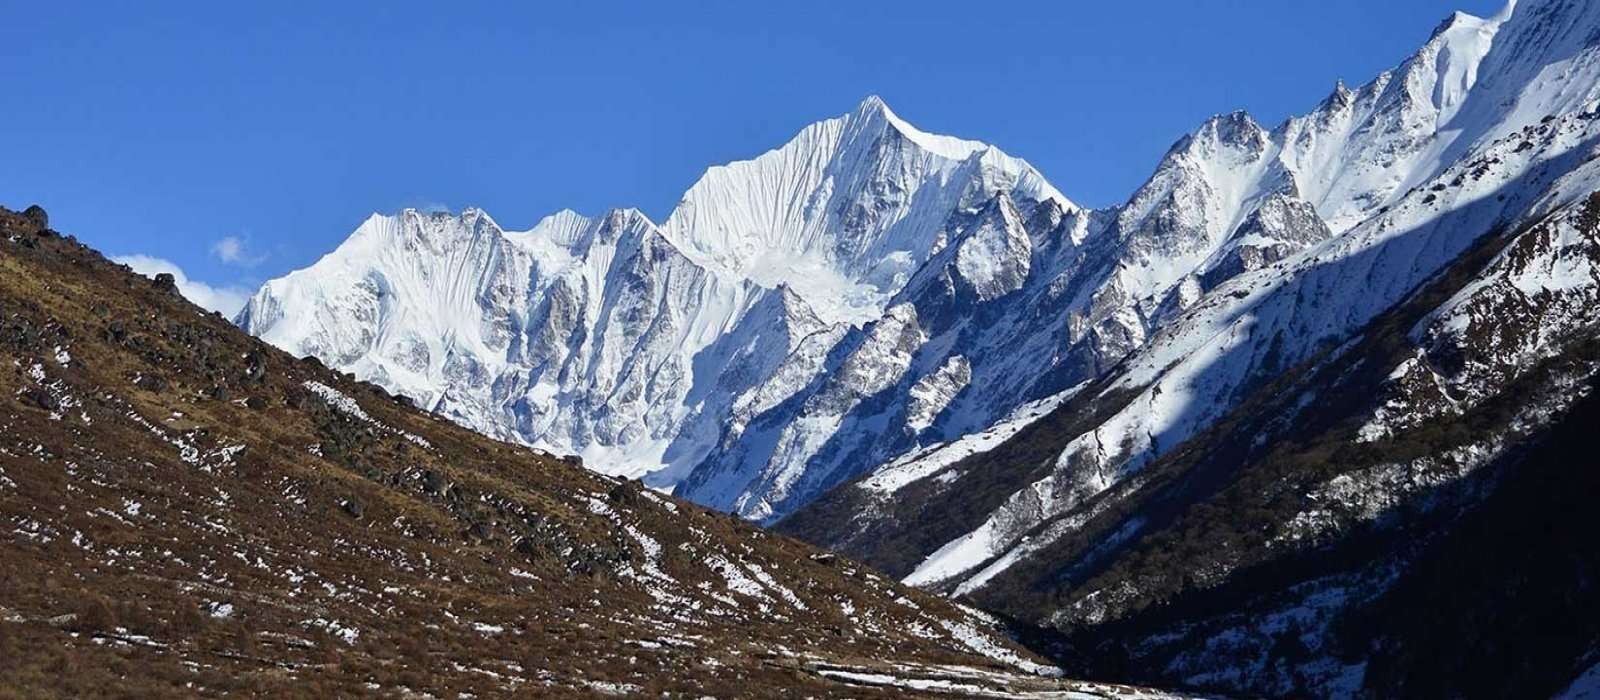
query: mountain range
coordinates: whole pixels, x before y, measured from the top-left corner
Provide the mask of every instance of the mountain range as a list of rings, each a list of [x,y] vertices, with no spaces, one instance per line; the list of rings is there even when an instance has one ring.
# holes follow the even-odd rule
[[[1545,695],[1600,682],[1600,629],[1576,612],[1597,610],[1600,563],[1574,534],[1593,530],[1574,511],[1596,485],[1580,436],[1593,417],[1600,296],[1600,6],[1584,0],[1521,0],[1491,18],[1455,13],[1400,65],[1355,88],[1339,83],[1311,110],[1269,128],[1242,112],[1214,117],[1176,142],[1142,186],[1118,207],[1083,209],[1025,162],[979,143],[920,132],[872,97],[845,116],[811,125],[778,150],[708,171],[660,225],[636,210],[552,215],[526,231],[506,231],[482,211],[374,216],[318,263],[264,285],[235,323],[292,354],[315,357],[481,433],[555,453],[842,552],[914,584],[971,602],[1030,628],[1034,645],[1077,672],[1229,693],[1326,696]]]
[[[146,279],[50,228],[42,208],[0,210],[0,466],[0,694],[18,697],[374,696],[430,697],[878,697],[983,695],[1027,698],[1171,697],[1127,686],[1076,681],[1012,641],[1000,619],[887,579],[860,564],[672,497],[461,428],[375,386],[277,350],[183,299],[171,276]]]

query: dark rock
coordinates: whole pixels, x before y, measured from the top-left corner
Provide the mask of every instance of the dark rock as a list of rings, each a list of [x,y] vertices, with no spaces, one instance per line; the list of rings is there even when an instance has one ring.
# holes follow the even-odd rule
[[[575,455],[566,455],[559,458],[562,462],[579,467],[584,467],[584,462],[581,456]]]
[[[293,388],[285,394],[285,404],[289,407],[298,410],[303,410],[308,408],[311,404],[309,392],[297,388]]]
[[[448,487],[448,481],[441,473],[431,470],[423,470],[422,475],[423,487],[429,494],[438,494],[445,491]]]
[[[59,410],[60,404],[49,392],[39,387],[27,387],[18,394],[18,398],[22,403],[52,412]]]
[[[629,505],[636,504],[638,500],[638,493],[640,488],[637,482],[629,481],[624,481],[614,486],[608,491],[607,496],[611,501]]]
[[[128,335],[127,329],[124,323],[120,321],[113,321],[105,328],[104,339],[110,342],[121,344],[127,339]]]
[[[168,386],[167,380],[157,375],[150,373],[142,373],[134,382],[136,386],[147,391],[154,392],[164,392]]]
[[[175,277],[169,273],[159,273],[153,278],[154,285],[158,291],[171,293],[176,291]]]
[[[364,506],[360,502],[353,499],[347,499],[340,505],[346,513],[356,519],[362,519],[364,515]]]
[[[31,348],[37,346],[39,338],[39,332],[27,318],[17,318],[5,328],[4,339],[10,343],[25,348]]]
[[[230,400],[230,393],[227,387],[218,385],[212,388],[209,392],[210,398],[217,401],[226,401]]]
[[[514,546],[515,551],[527,556],[535,556],[539,550],[533,539],[528,537],[520,537],[516,542]]]
[[[245,401],[245,405],[252,410],[262,410],[268,407],[268,401],[260,396],[250,396]]]
[[[47,229],[49,225],[49,218],[47,212],[40,206],[36,204],[27,208],[22,214],[28,220],[42,230]]]

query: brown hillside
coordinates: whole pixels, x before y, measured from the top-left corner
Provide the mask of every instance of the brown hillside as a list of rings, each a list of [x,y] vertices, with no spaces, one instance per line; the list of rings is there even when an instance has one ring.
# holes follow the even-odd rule
[[[278,695],[630,695],[803,696],[948,691],[1133,691],[1044,679],[1032,657],[1000,636],[986,619],[798,542],[520,447],[494,442],[421,412],[373,387],[273,349],[181,299],[168,280],[148,280],[47,229],[42,211],[0,211],[0,696],[207,695],[237,692]]]

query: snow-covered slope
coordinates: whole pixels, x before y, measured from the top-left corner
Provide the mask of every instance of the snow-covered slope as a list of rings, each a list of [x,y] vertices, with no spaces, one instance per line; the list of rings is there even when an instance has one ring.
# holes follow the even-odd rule
[[[610,474],[644,475],[663,488],[675,485],[741,418],[779,403],[816,369],[849,328],[884,314],[888,301],[938,248],[951,213],[1006,192],[1022,205],[1076,209],[1027,164],[983,144],[920,132],[873,96],[848,115],[810,125],[788,144],[755,159],[709,169],[661,227],[634,210],[616,210],[592,220],[565,210],[524,231],[504,231],[486,213],[373,215],[340,247],[312,266],[265,284],[237,319],[242,328],[292,352],[316,357],[490,435],[583,456],[589,466]]]
[[[1077,208],[1025,163],[979,143],[920,132],[872,97],[848,114],[808,126],[786,145],[752,159],[709,169],[659,228],[636,212],[614,212],[594,221],[563,211],[526,232],[503,232],[483,215],[379,217],[318,265],[266,285],[239,319],[247,329],[279,345],[382,383],[479,430],[557,451],[579,453],[602,472],[640,475],[694,500],[762,520],[778,520],[842,483],[893,465],[898,473],[931,472],[917,455],[954,454],[940,446],[989,444],[994,429],[1017,430],[1025,408],[1092,381],[1119,377],[1114,388],[1139,398],[1058,457],[1064,478],[1032,522],[1098,492],[1226,412],[1258,376],[1342,339],[1458,254],[1470,239],[1528,204],[1495,199],[1553,153],[1501,147],[1515,167],[1469,168],[1469,158],[1549,114],[1579,111],[1598,88],[1590,47],[1596,10],[1582,2],[1536,0],[1489,18],[1453,14],[1406,61],[1356,89],[1339,84],[1314,110],[1269,129],[1242,113],[1217,116],[1177,142],[1124,206],[1098,212]]]
[[[1587,195],[1586,163],[1594,148],[1592,118],[1600,75],[1591,73],[1600,34],[1600,14],[1589,3],[1530,2],[1487,21],[1458,13],[1441,26],[1418,54],[1358,91],[1339,90],[1313,112],[1267,132],[1242,113],[1216,118],[1175,146],[1150,181],[1120,210],[1104,235],[1117,239],[1106,264],[1080,257],[1063,273],[1081,277],[1097,267],[1106,270],[1097,286],[1063,306],[1054,300],[1026,303],[1076,314],[1099,333],[1102,365],[1121,360],[1114,374],[1078,373],[1030,397],[1092,379],[1122,407],[1066,435],[1053,465],[1017,487],[987,518],[930,549],[907,579],[970,591],[1072,527],[1073,519],[1059,520],[1213,423],[1273,374],[1350,339],[1364,324],[1405,297],[1484,235]],[[912,470],[928,479],[954,484],[971,463]],[[1027,348],[1028,343],[1008,336],[1004,348]],[[1046,522],[1059,522],[1056,531],[1036,532]],[[873,479],[853,488],[872,494]],[[870,530],[871,516],[851,527]]]
[[[547,218],[530,231],[506,233],[484,213],[470,209],[459,215],[407,212],[371,218],[343,245],[311,267],[267,283],[240,314],[239,325],[278,346],[313,356],[413,399],[420,404],[489,435],[586,455],[600,471],[638,475],[658,461],[687,411],[681,404],[691,382],[693,353],[719,336],[767,292],[750,282],[710,273],[684,257],[641,212],[620,209],[593,221],[565,212]]]
[[[858,556],[914,582],[1062,632],[1075,657],[1106,659],[1105,668],[1227,694],[1310,697],[1551,694],[1591,668],[1600,639],[1588,617],[1599,561],[1568,530],[1588,531],[1580,503],[1593,498],[1592,433],[1600,371],[1600,31],[1600,5],[1562,0],[1525,0],[1491,20],[1455,15],[1416,57],[1366,88],[1339,91],[1314,113],[1268,132],[1237,115],[1214,120],[1175,148],[1151,182],[1102,234],[1086,226],[1083,249],[1104,237],[1129,241],[1095,292],[1117,300],[1095,319],[1108,337],[1130,339],[1119,363],[1058,397],[1059,408],[1018,415],[940,447],[920,449],[807,505],[777,528]],[[1359,110],[1369,115],[1309,139],[1283,136]],[[1335,143],[1322,154],[1285,145]]]
[[[1103,227],[1055,239],[1062,250],[1086,251],[1064,270],[1096,281],[1063,307],[1115,342],[1098,345],[1115,365],[1037,389],[1066,390],[1076,378],[1090,383],[1061,395],[1059,409],[1016,417],[936,449],[922,449],[809,505],[779,527],[862,557],[906,578],[1092,639],[1095,627],[1116,620],[1118,635],[1147,632],[1119,650],[1124,663],[1191,684],[1246,694],[1339,696],[1392,684],[1416,671],[1368,672],[1410,631],[1380,624],[1392,640],[1362,649],[1373,629],[1351,628],[1351,616],[1389,594],[1423,600],[1428,593],[1405,588],[1422,549],[1457,537],[1450,526],[1479,517],[1478,503],[1506,503],[1495,489],[1591,393],[1597,372],[1600,202],[1600,5],[1562,0],[1524,0],[1491,20],[1455,15],[1415,57],[1360,90],[1341,89],[1311,113],[1268,132],[1241,114],[1214,119],[1174,147],[1149,183]],[[1110,266],[1086,253],[1108,238]],[[1185,599],[1206,612],[1185,619]],[[1566,577],[1539,585],[1585,585]],[[1096,294],[1112,302],[1075,305]]]
[[[1583,197],[1600,183],[1586,167],[1570,170],[1592,154],[1600,130],[1572,121],[1554,122],[1501,142],[1448,170],[1383,215],[1278,266],[1238,278],[1175,319],[1131,359],[1105,390],[1133,393],[1125,408],[1066,444],[1050,473],[1019,492],[978,530],[930,556],[910,578],[924,583],[956,575],[946,560],[955,555],[971,567],[997,556],[1003,566],[1049,545],[1049,535],[1020,539],[1038,525],[1067,512],[1139,470],[1220,418],[1263,381],[1348,338],[1379,313],[1391,307],[1486,234]],[[1548,279],[1524,284],[1560,288],[1568,285],[1561,267]],[[991,565],[963,585],[970,590],[998,571]],[[1519,151],[1526,135],[1538,146]],[[981,544],[982,556],[970,551]],[[1040,504],[1038,494],[1051,494]]]
[[[1135,400],[1123,417],[1064,453],[1064,465],[1089,448],[1101,463],[1118,463],[1129,455],[1106,454],[1105,444],[1138,455],[1140,443],[1173,445],[1222,410],[1248,377],[1228,376],[1195,394],[1187,377],[1172,388],[1157,380],[1168,374],[1184,375],[1179,362],[1210,371],[1236,346],[1245,348],[1235,375],[1262,366],[1268,351],[1291,354],[1273,360],[1286,363],[1330,340],[1338,340],[1452,257],[1479,234],[1504,221],[1499,211],[1525,205],[1549,179],[1517,180],[1544,163],[1582,144],[1570,137],[1543,150],[1502,142],[1493,154],[1459,164],[1425,191],[1408,190],[1397,203],[1380,194],[1332,198],[1328,193],[1353,189],[1325,176],[1310,196],[1331,216],[1366,201],[1383,213],[1287,263],[1234,280],[1225,293],[1173,306],[1192,308],[1139,353],[1117,388],[1149,387],[1145,400]],[[1485,21],[1456,14],[1415,58],[1353,95],[1342,90],[1316,112],[1268,134],[1242,114],[1215,119],[1176,146],[1151,181],[1118,214],[1116,229],[1123,237],[1118,268],[1098,293],[1116,291],[1148,304],[1176,282],[1177,259],[1230,261],[1235,274],[1250,272],[1292,251],[1274,250],[1270,255],[1239,256],[1240,240],[1268,240],[1276,246],[1308,247],[1331,232],[1305,209],[1294,165],[1316,148],[1288,149],[1283,144],[1324,144],[1339,136],[1338,152],[1351,149],[1349,134],[1360,131],[1364,143],[1417,143],[1454,137],[1418,132],[1408,115],[1429,109],[1428,128],[1477,101],[1496,101],[1503,88],[1484,98],[1472,91],[1440,91],[1435,76],[1458,76],[1444,84],[1470,87],[1477,73],[1473,66],[1448,66],[1448,59],[1478,59],[1505,17]],[[1312,139],[1310,126],[1332,124],[1331,113],[1349,113],[1357,103],[1368,105],[1361,130],[1341,126]],[[1389,177],[1360,179],[1389,182],[1417,177],[1406,159],[1395,159],[1398,171]],[[1280,322],[1262,312],[1283,299]],[[1187,267],[1212,272],[1229,268],[1203,262]],[[1234,240],[1219,247],[1217,242],[1235,221]],[[1258,206],[1245,215],[1238,203],[1263,198]],[[1353,260],[1356,274],[1330,263]],[[1474,131],[1499,133],[1516,125],[1500,125]],[[1507,204],[1508,184],[1523,198]],[[1146,330],[1138,324],[1126,324],[1132,337]],[[1558,55],[1515,62],[1566,60]],[[1517,48],[1535,42],[1514,34]],[[1547,23],[1536,16],[1517,27]],[[1207,275],[1213,287],[1228,276]],[[1350,172],[1350,168],[1323,168],[1316,172]],[[1161,262],[1144,266],[1128,265],[1129,260]],[[1125,305],[1106,315],[1114,323]]]
[[[752,279],[768,288],[787,283],[824,313],[827,321],[870,319],[937,246],[942,229],[951,211],[984,199],[998,191],[1013,191],[1028,201],[1052,200],[1070,209],[1072,205],[1027,164],[981,143],[924,133],[897,117],[878,97],[869,97],[851,114],[810,125],[785,146],[751,160],[712,168],[687,192],[664,226],[669,236],[705,265]]]
[[[844,406],[836,397],[839,385],[858,386],[863,382],[843,372],[864,366],[840,361],[787,405],[750,423],[759,429],[728,433],[684,485],[684,495],[758,519],[779,518],[836,485],[942,443],[968,440],[1013,415],[1020,407],[1096,378],[1151,341],[1157,331],[1228,280],[1276,264],[1372,217],[1404,195],[1406,183],[1426,176],[1451,137],[1446,131],[1477,81],[1477,69],[1506,18],[1482,19],[1456,14],[1440,26],[1416,55],[1354,92],[1341,86],[1314,111],[1269,130],[1241,112],[1213,118],[1174,145],[1150,179],[1120,208],[1099,213],[1055,206],[1010,207],[1005,196],[963,207],[944,225],[950,236],[892,302],[900,316],[881,321],[899,325],[914,309],[918,336],[901,338],[900,353],[872,368],[873,391]],[[924,397],[935,384],[947,388],[931,418]],[[963,386],[951,392],[947,368],[962,366]]]

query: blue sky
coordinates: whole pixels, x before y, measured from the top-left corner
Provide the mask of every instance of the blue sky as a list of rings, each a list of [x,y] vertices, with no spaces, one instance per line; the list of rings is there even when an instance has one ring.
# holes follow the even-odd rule
[[[1406,57],[1453,10],[1492,15],[1502,0],[1242,0],[1115,2],[756,2],[336,3],[0,2],[0,202],[16,209],[38,201],[51,211],[53,224],[112,255],[146,255],[209,283],[221,299],[312,261],[336,245],[370,212],[412,207],[481,205],[507,227],[520,228],[563,206],[591,214],[612,206],[638,206],[659,220],[708,165],[751,156],[781,144],[807,123],[847,112],[867,94],[880,94],[902,117],[926,130],[986,141],[1033,162],[1068,196],[1088,205],[1114,205],[1142,181],[1171,142],[1211,114],[1245,108],[1267,124],[1310,108],[1339,80],[1360,84]]]

